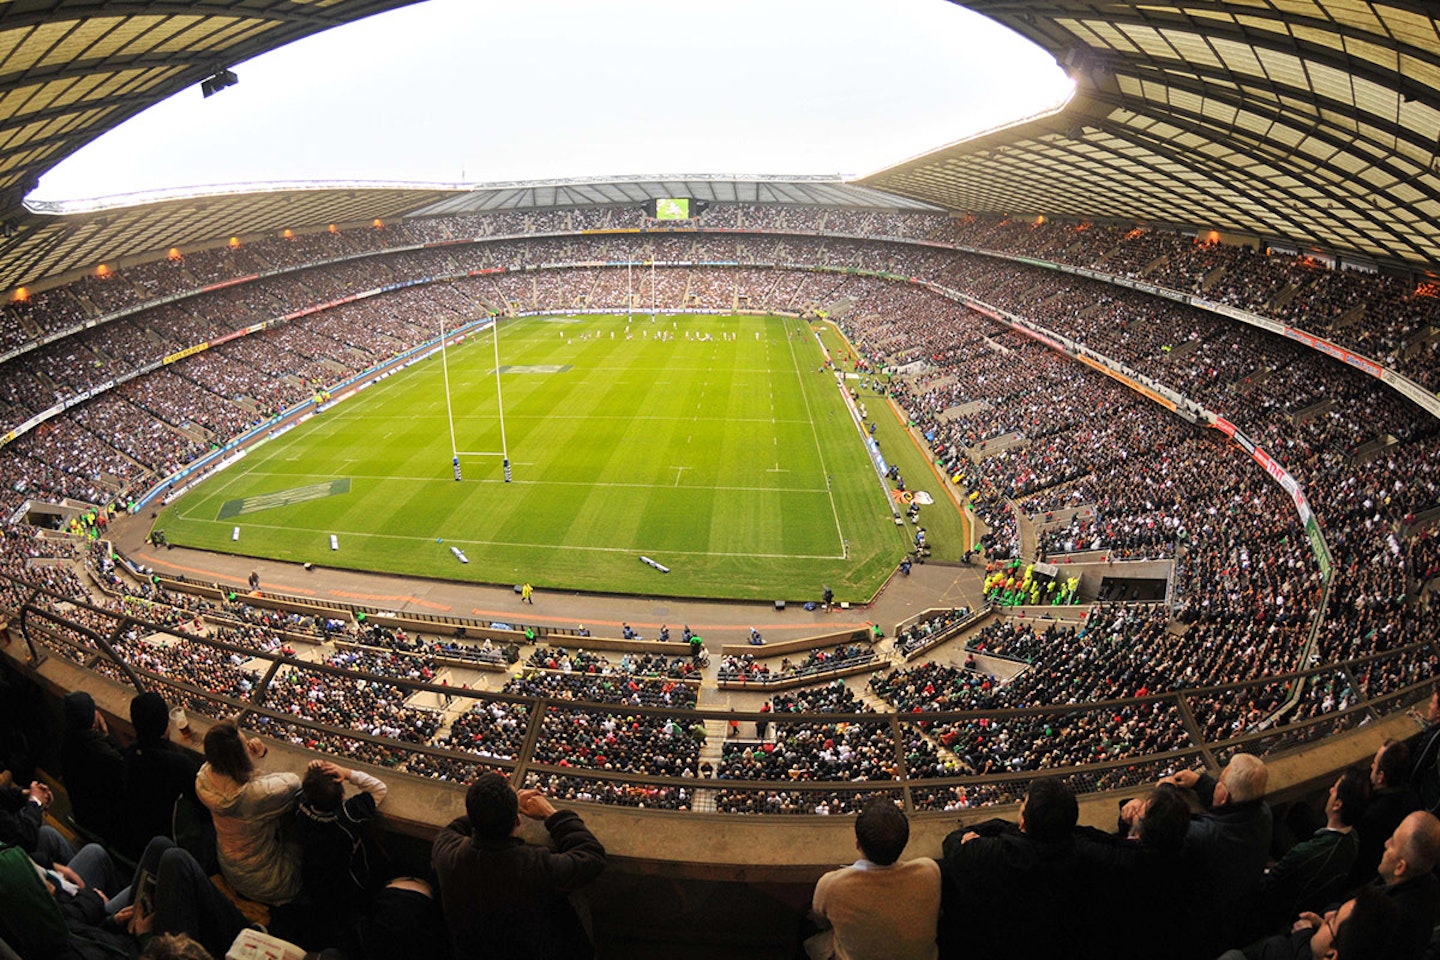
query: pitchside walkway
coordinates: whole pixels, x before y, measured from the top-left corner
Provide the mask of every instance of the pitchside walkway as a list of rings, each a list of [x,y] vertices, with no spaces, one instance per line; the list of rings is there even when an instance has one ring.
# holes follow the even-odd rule
[[[745,643],[752,625],[771,642],[859,628],[878,622],[888,635],[895,624],[933,607],[982,606],[983,566],[926,564],[914,566],[909,577],[897,575],[881,591],[872,607],[808,611],[792,600],[782,612],[771,603],[718,601],[575,593],[536,589],[533,605],[523,603],[510,586],[490,586],[316,567],[309,572],[297,564],[210,553],[182,548],[155,548],[146,542],[150,524],[144,515],[112,522],[106,534],[123,554],[162,573],[244,585],[252,571],[259,573],[261,589],[324,601],[369,604],[398,612],[491,619],[572,629],[582,624],[598,637],[620,637],[622,623],[628,623],[644,637],[653,639],[661,625],[668,625],[677,640],[684,624],[705,638],[707,649],[717,658],[724,643]]]

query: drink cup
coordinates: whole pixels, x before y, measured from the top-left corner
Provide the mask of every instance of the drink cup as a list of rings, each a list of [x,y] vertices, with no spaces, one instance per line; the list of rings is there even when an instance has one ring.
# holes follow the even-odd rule
[[[172,727],[179,735],[188,740],[193,736],[188,722],[188,717],[185,709],[181,706],[176,706],[170,710],[170,722]]]

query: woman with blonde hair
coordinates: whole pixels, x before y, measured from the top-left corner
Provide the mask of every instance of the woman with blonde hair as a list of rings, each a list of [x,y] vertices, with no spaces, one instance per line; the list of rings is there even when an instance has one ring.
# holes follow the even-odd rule
[[[218,860],[223,874],[240,896],[276,906],[294,899],[301,891],[300,850],[287,836],[289,823],[300,793],[301,779],[293,773],[258,774],[254,762],[265,757],[269,750],[263,742],[245,735],[234,720],[226,719],[213,726],[203,739],[206,762],[196,776],[196,795],[212,814],[216,831]]]

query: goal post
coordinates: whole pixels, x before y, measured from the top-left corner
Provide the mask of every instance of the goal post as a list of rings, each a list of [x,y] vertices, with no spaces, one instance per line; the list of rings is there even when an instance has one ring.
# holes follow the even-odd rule
[[[448,428],[451,442],[453,476],[457,482],[463,479],[461,457],[499,457],[502,461],[504,480],[507,484],[512,482],[512,472],[505,427],[498,334],[500,317],[498,311],[489,311],[490,330],[494,347],[494,361],[496,384],[497,408],[501,447],[500,451],[463,451],[458,448],[455,429],[452,397],[448,371],[447,335],[445,330],[443,312],[438,317],[442,368],[442,379],[445,396]]]

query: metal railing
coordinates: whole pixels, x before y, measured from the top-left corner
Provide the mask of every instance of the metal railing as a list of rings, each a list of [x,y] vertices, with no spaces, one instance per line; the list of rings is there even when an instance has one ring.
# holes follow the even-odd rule
[[[1003,769],[963,770],[940,760],[945,747],[934,748],[937,732],[1004,725],[1007,721],[1049,720],[1053,728],[1091,716],[1103,731],[1106,718],[1135,709],[1170,712],[1184,728],[1186,742],[1164,751],[1126,755],[1063,768],[1043,767],[1045,774],[1065,776],[1080,794],[1139,786],[1182,766],[1201,763],[1214,769],[1240,750],[1275,756],[1403,710],[1429,696],[1429,667],[1440,660],[1440,650],[1428,641],[1338,662],[1232,684],[1172,690],[1150,696],[1074,704],[929,712],[793,713],[692,709],[480,691],[348,669],[181,632],[125,611],[110,610],[1,574],[18,605],[12,622],[29,650],[31,667],[53,654],[140,690],[160,689],[204,715],[232,715],[276,737],[427,775],[426,765],[442,764],[466,777],[485,767],[502,770],[517,780],[555,778],[656,791],[714,791],[728,796],[843,797],[889,792],[901,797],[909,810],[927,810],[1016,800],[1041,769],[1000,765]],[[629,723],[670,721],[686,735],[707,722],[768,722],[778,742],[787,743],[793,730],[830,731],[860,725],[873,736],[883,729],[894,749],[894,761],[885,778],[830,780],[809,771],[781,780],[730,778],[723,763],[713,780],[698,776],[698,747],[683,776],[658,776],[639,771],[593,769],[568,760],[566,766],[537,751],[547,719],[559,720],[576,710],[593,717],[624,716]],[[433,742],[412,742],[298,716],[266,703],[273,685],[292,674],[345,684],[388,685],[410,696],[426,692],[471,705],[468,711],[451,706],[458,716],[494,704],[525,729],[512,756],[484,754]],[[1293,691],[1324,675],[1344,692],[1332,706],[1304,718],[1266,729],[1247,728],[1234,737],[1205,739],[1194,715],[1246,702],[1248,691],[1284,686]],[[260,676],[245,695],[201,687],[189,679],[144,668],[125,655],[129,644],[149,642],[122,639],[132,631],[209,648]],[[1376,680],[1372,667],[1402,667]],[[752,738],[734,738],[735,744],[760,743]],[[918,750],[924,762],[909,759]]]

